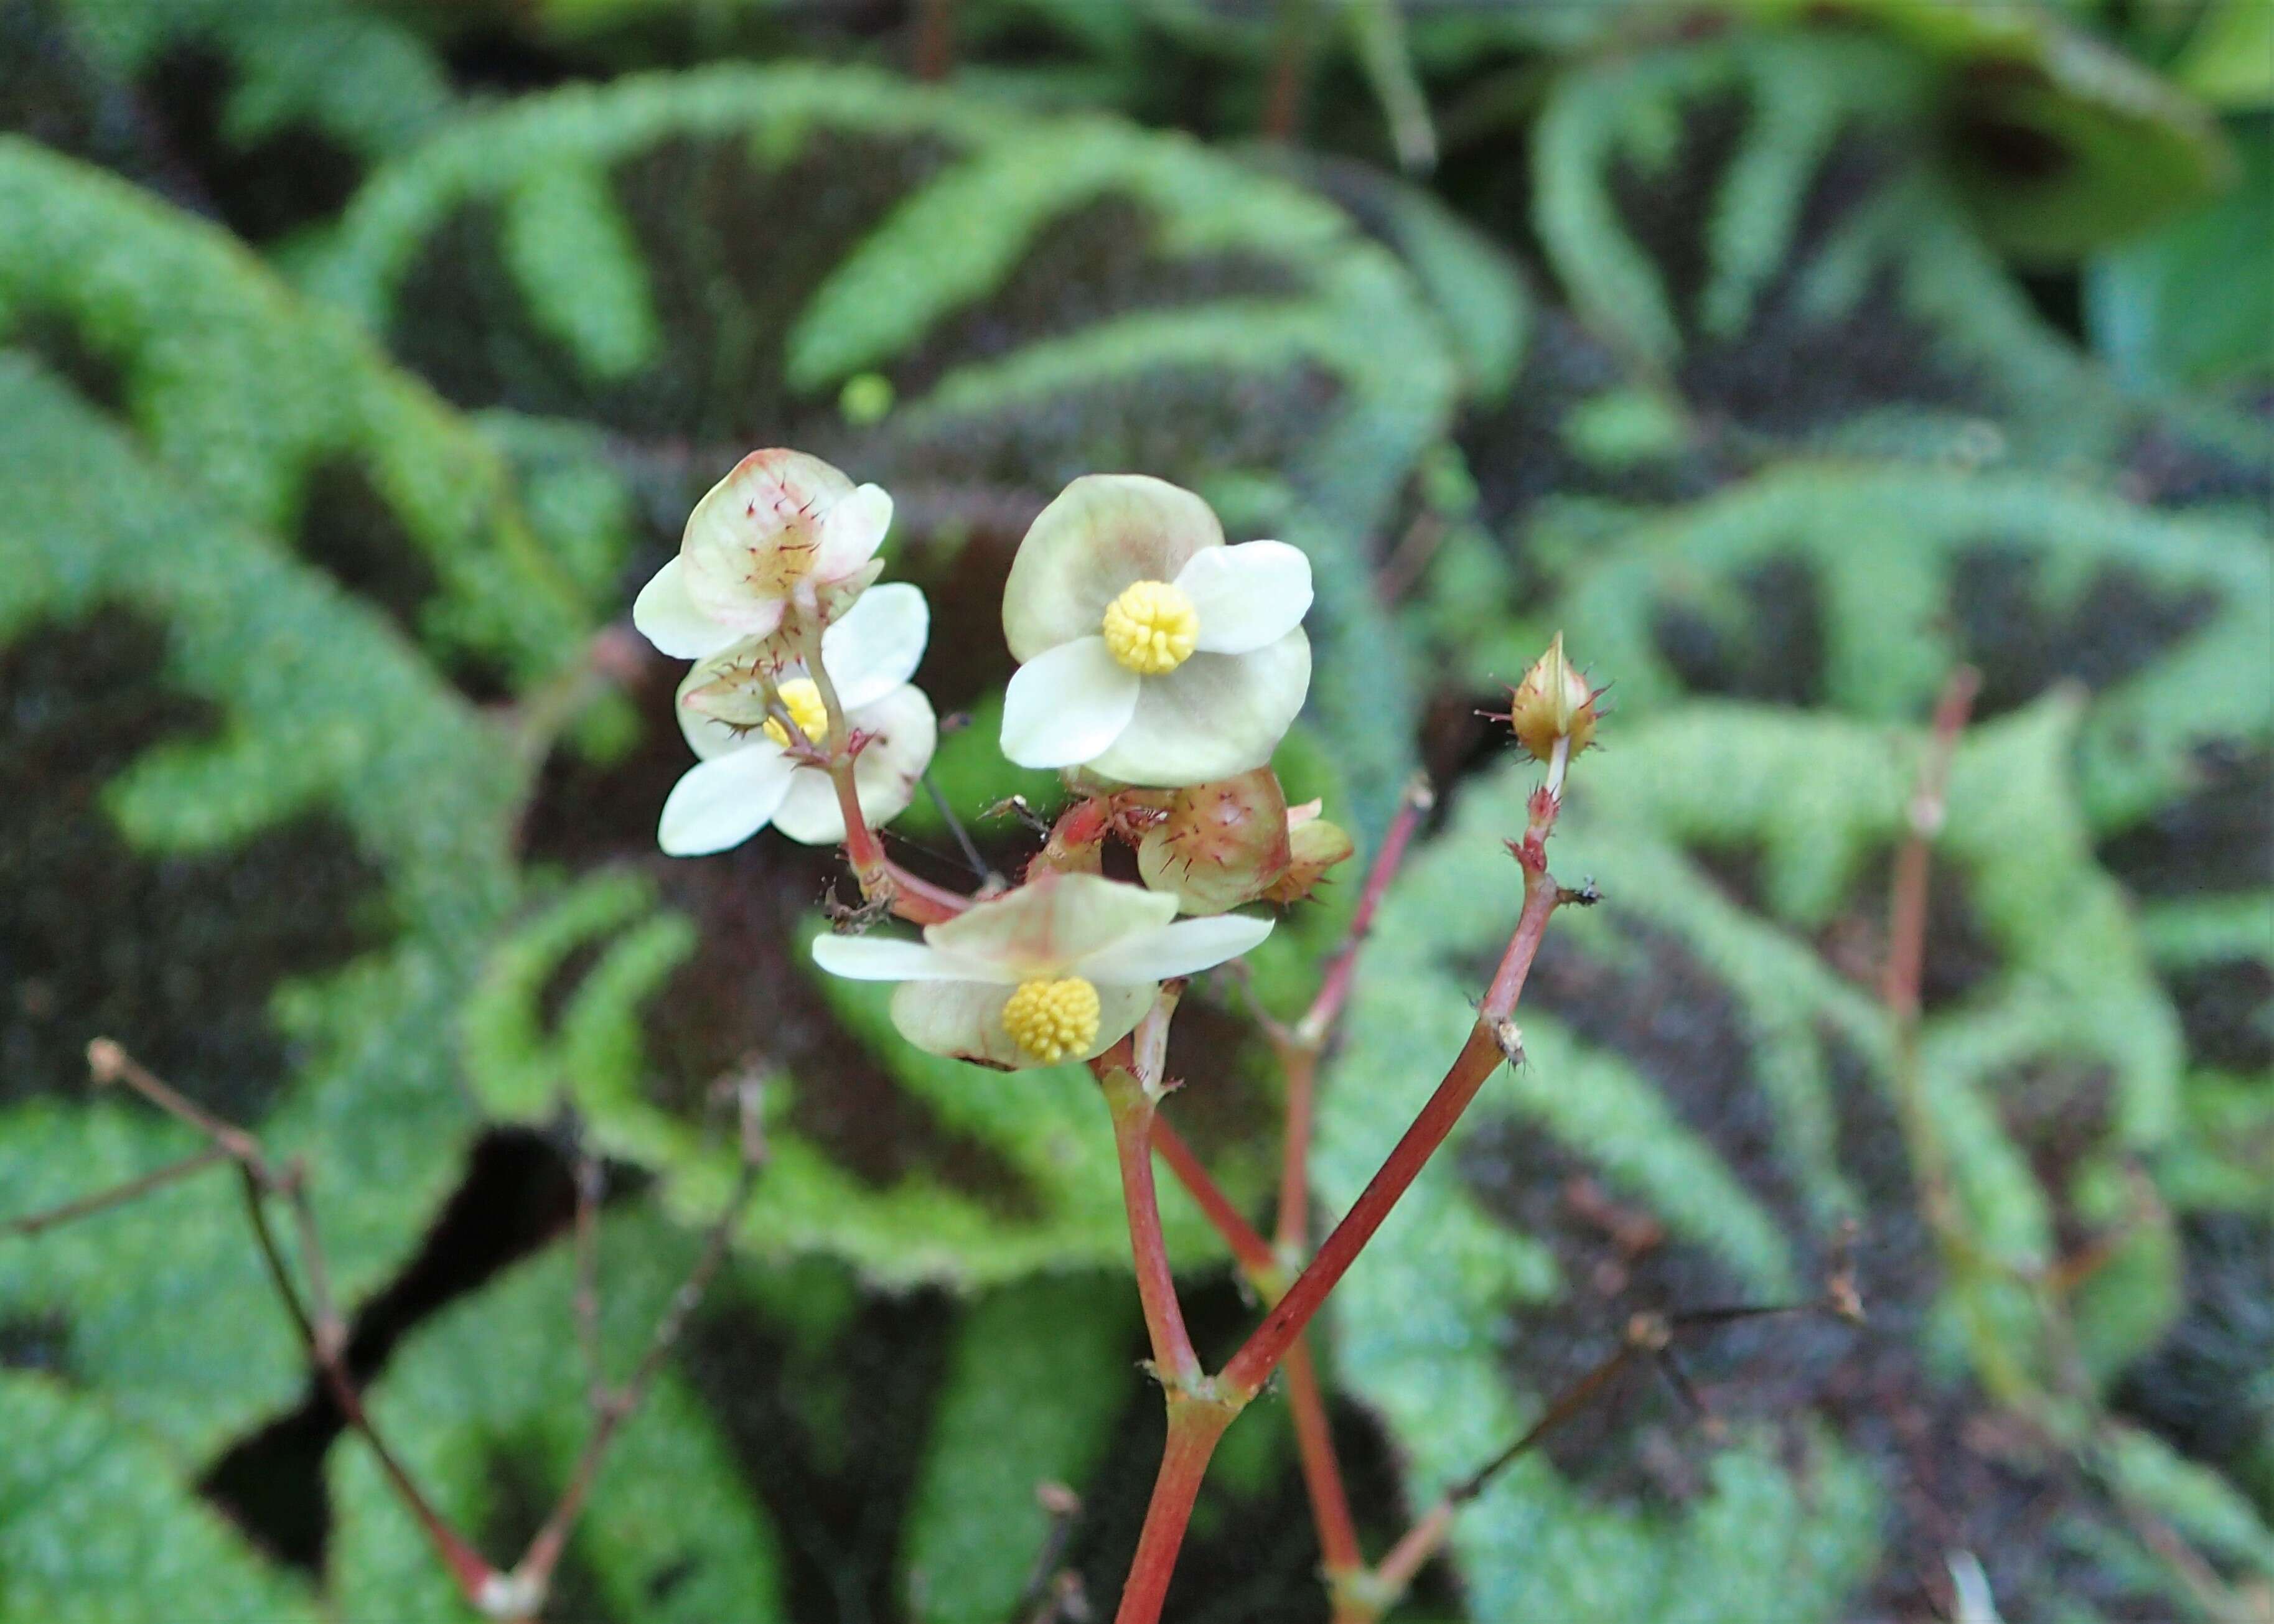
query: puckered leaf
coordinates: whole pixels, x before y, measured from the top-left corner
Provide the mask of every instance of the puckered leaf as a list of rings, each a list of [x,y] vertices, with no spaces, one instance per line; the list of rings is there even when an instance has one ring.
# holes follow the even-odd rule
[[[1517,1465],[1465,1517],[1454,1545],[1481,1613],[1610,1618],[1678,1609],[1834,1617],[1905,1592],[1922,1552],[1964,1540],[2016,1611],[2174,1582],[2126,1567],[2055,1575],[1966,1528],[1919,1530],[1901,1509],[1910,1468],[1877,1419],[1891,1405],[1954,1441],[1968,1414],[2067,1380],[2017,1279],[2097,1232],[2111,1252],[2069,1302],[2086,1366],[2101,1380],[2155,1339],[2176,1306],[2170,1229],[2114,1195],[2175,1132],[2180,1037],[2121,891],[2098,870],[2068,776],[2074,703],[2054,700],[1974,732],[1959,754],[1939,840],[1917,1101],[1903,1103],[1878,997],[1886,854],[1901,836],[1916,751],[1902,736],[1844,720],[1700,704],[1620,726],[1615,748],[1578,767],[1555,854],[1560,872],[1596,876],[1611,899],[1556,919],[1519,1015],[1527,1061],[1497,1078],[1336,1297],[1343,1372],[1414,1453],[1419,1492],[1473,1470],[1615,1342],[1628,1313],[1789,1300],[1813,1293],[1841,1220],[1861,1221],[1857,1272],[1873,1328],[1868,1339],[1809,1320],[1764,1320],[1683,1338],[1683,1357],[1737,1430],[1734,1450],[1707,1458],[1690,1425],[1635,1385]],[[1533,768],[1471,785],[1447,833],[1397,883],[1362,970],[1347,1049],[1328,1082],[1315,1171],[1329,1201],[1348,1201],[1458,1042],[1516,909],[1517,876],[1498,842],[1522,823]],[[1939,1148],[1970,1244],[1999,1263],[1985,1272],[1938,1260],[1916,1214],[1923,1132]],[[1790,1545],[1766,1593],[1757,1543],[1771,1522]],[[2121,1519],[2088,1495],[2066,1514],[2120,1538]],[[1971,1356],[1974,1382],[1952,1386],[1941,1361],[1957,1349]],[[1993,1495],[1956,1515],[1999,1516]]]
[[[9,1440],[0,1454],[0,1619],[11,1623],[155,1624],[192,1616],[312,1621],[322,1616],[305,1585],[274,1570],[214,1508],[197,1500],[180,1483],[168,1449],[121,1421],[102,1404],[45,1376],[0,1370],[0,1433]]]
[[[425,1327],[396,1356],[370,1399],[376,1423],[436,1507],[500,1568],[514,1562],[566,1483],[591,1427],[569,1249],[559,1246]],[[641,1409],[623,1425],[564,1554],[545,1617],[771,1621],[785,1618],[781,1559],[764,1505],[741,1475],[718,1423],[677,1369],[667,1369]],[[468,1617],[422,1533],[393,1496],[367,1448],[350,1438],[331,1455],[329,1476],[335,1509],[327,1578],[330,1602],[342,1616],[456,1621]],[[609,1382],[625,1380],[694,1259],[700,1237],[662,1222],[649,1210],[604,1220],[598,1243],[599,1330]]]
[[[153,461],[59,380],[19,353],[0,351],[0,503],[11,516],[0,580],[0,680],[12,716],[0,865],[10,899],[9,957],[38,974],[34,998],[10,1004],[0,1095],[0,1180],[11,1214],[85,1195],[195,1148],[192,1135],[138,1105],[81,1105],[87,1041],[116,1037],[205,1103],[260,1129],[278,1154],[305,1156],[340,1293],[350,1304],[404,1256],[457,1169],[473,1124],[441,1037],[480,943],[516,888],[505,853],[519,776],[500,741],[382,621],[185,479],[152,476]],[[59,1317],[62,1368],[192,1462],[290,1398],[305,1376],[290,1330],[265,1280],[233,1182],[218,1169],[134,1207],[0,1250],[0,1317]]]
[[[719,69],[523,102],[464,124],[374,180],[307,274],[460,404],[591,424],[607,431],[620,466],[673,515],[752,445],[794,445],[894,493],[907,574],[932,586],[953,558],[963,576],[999,579],[1020,530],[1066,482],[1082,472],[1142,470],[1201,491],[1246,535],[1271,534],[1305,548],[1317,566],[1321,603],[1312,624],[1345,656],[1322,673],[1317,707],[1352,722],[1390,702],[1405,678],[1365,583],[1362,542],[1447,411],[1455,380],[1442,337],[1395,263],[1317,199],[1190,147],[1096,120],[1035,121],[990,105],[850,71]],[[1352,727],[1358,790],[1384,805],[1402,770],[1394,733]],[[965,679],[1008,675],[991,628],[974,623]],[[570,192],[604,223],[546,226]]]
[[[580,552],[549,553],[518,507],[504,462],[463,422],[399,373],[336,319],[296,298],[228,237],[108,177],[18,140],[0,140],[0,216],[19,224],[0,236],[0,344],[33,353],[141,445],[134,477],[154,492],[179,485],[209,498],[225,516],[292,539],[297,552],[391,614],[470,680],[493,692],[558,666],[586,626],[594,577],[575,572]],[[601,580],[613,574],[613,559],[597,560]]]

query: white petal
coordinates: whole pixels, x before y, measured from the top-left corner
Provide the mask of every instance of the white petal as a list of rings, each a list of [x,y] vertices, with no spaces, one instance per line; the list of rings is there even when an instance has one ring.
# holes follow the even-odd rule
[[[1299,628],[1262,648],[1240,655],[1196,654],[1171,673],[1144,680],[1136,712],[1114,744],[1087,764],[1102,776],[1140,786],[1176,787],[1227,778],[1266,763],[1301,709],[1307,689],[1311,665],[1307,638]]]
[[[850,980],[897,981],[965,980],[971,974],[970,968],[935,948],[923,943],[877,936],[840,936],[825,934],[816,937],[810,948],[815,964],[830,974]]]
[[[1174,583],[1191,598],[1199,617],[1198,649],[1201,651],[1234,654],[1246,652],[1277,640],[1300,624],[1313,600],[1312,571],[1306,556],[1295,546],[1275,540],[1201,550],[1188,561]]]
[[[662,849],[671,855],[696,855],[724,850],[749,838],[769,822],[787,790],[794,765],[772,741],[759,740],[727,755],[698,763],[679,779],[665,802],[659,823],[659,840]]]
[[[1003,1027],[1002,1011],[1013,989],[1005,984],[952,981],[903,984],[895,989],[891,1006],[894,1024],[904,1037],[919,1049],[1005,1070],[1035,1069],[1044,1064],[1021,1049]],[[1146,986],[1099,986],[1100,1025],[1093,1044],[1078,1055],[1069,1055],[1061,1064],[1094,1057],[1132,1032],[1154,1001],[1155,989]]]
[[[922,590],[911,583],[895,583],[869,589],[823,634],[823,662],[847,710],[870,705],[910,680],[922,659],[928,637],[929,609]]]
[[[704,614],[688,594],[681,560],[674,556],[644,586],[633,606],[635,628],[665,655],[678,658],[701,659],[727,647],[745,634]]]
[[[820,582],[837,581],[857,571],[874,556],[889,530],[893,512],[893,500],[880,486],[868,483],[835,501],[822,518],[812,573]]]
[[[1097,632],[1106,608],[1128,586],[1141,580],[1172,582],[1197,551],[1223,545],[1222,529],[1211,509],[1195,494],[1156,478],[1133,475],[1092,475],[1075,479],[1040,514],[1021,542],[1005,586],[1002,621],[1013,658],[1027,662],[1058,646]]]
[[[1090,874],[1054,874],[1040,876],[998,898],[975,904],[954,919],[926,928],[925,940],[975,966],[974,979],[996,979],[1013,983],[1029,977],[1069,974],[1070,967],[1121,942],[1147,934],[1173,920],[1177,907],[1174,897]]]
[[[847,714],[853,727],[871,736],[855,763],[855,786],[863,816],[872,829],[882,827],[906,809],[937,746],[937,720],[929,700],[914,686],[904,686],[876,703]],[[845,839],[845,829],[833,784],[822,770],[806,766],[794,775],[789,792],[774,816],[775,826],[790,838],[808,845],[832,846]]]
[[[750,453],[697,504],[682,532],[681,550],[689,595],[704,612],[749,635],[764,635],[779,625],[789,594],[806,581],[821,550],[823,523],[829,512],[854,492],[850,482],[836,468],[802,453],[776,447]]]
[[[843,843],[847,833],[833,781],[825,770],[803,764],[792,775],[787,792],[773,816],[773,825],[786,837],[807,846],[827,846]],[[877,818],[865,794],[862,798],[863,816],[870,820],[872,828]]]
[[[1076,972],[1099,983],[1149,983],[1210,968],[1251,951],[1271,933],[1272,921],[1231,914],[1178,921],[1098,951],[1076,966]]]
[[[1017,765],[1041,770],[1083,764],[1109,748],[1128,726],[1139,705],[1141,679],[1114,660],[1102,636],[1092,635],[1050,650],[1021,665],[1007,685],[1000,742],[1004,754]]]
[[[736,643],[690,667],[675,691],[674,711],[685,738],[698,756],[708,760],[744,748],[754,736],[753,730],[764,718],[760,700],[760,673],[768,673],[783,680],[803,673],[770,638],[749,638]],[[708,702],[702,709],[689,702],[697,690],[708,690]]]
[[[896,1028],[907,1041],[924,1051],[1012,1070],[1033,1064],[1003,1030],[1002,1010],[1014,989],[1004,983],[954,980],[900,984],[892,995],[889,1011]]]

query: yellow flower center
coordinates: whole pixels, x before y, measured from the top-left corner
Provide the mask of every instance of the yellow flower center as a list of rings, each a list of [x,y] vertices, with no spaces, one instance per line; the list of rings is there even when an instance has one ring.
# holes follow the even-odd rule
[[[1011,996],[1002,1012],[1005,1029],[1021,1050],[1040,1061],[1054,1064],[1072,1055],[1084,1054],[1096,1039],[1102,1010],[1097,989],[1080,976],[1059,979],[1035,979],[1022,982]]]
[[[1156,581],[1142,581],[1127,587],[1104,612],[1101,630],[1110,651],[1121,666],[1142,675],[1161,675],[1177,669],[1194,652],[1199,628],[1199,614],[1188,596],[1175,584]]]
[[[817,747],[826,747],[828,733],[827,714],[816,683],[809,678],[799,678],[780,683],[779,691],[783,706],[808,742]],[[779,719],[770,718],[763,724],[763,732],[778,744],[787,748],[791,744],[791,735]]]

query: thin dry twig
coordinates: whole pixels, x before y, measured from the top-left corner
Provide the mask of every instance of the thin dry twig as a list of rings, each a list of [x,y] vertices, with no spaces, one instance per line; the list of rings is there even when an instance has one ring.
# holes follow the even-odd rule
[[[1052,1624],[1053,1620],[1087,1615],[1086,1604],[1077,1613],[1067,1605],[1079,1590],[1079,1578],[1061,1568],[1083,1504],[1073,1490],[1060,1482],[1046,1481],[1036,1485],[1035,1500],[1049,1518],[1048,1529],[1027,1583],[1011,1612],[1012,1624]],[[1069,1593],[1065,1581],[1074,1577],[1076,1592]]]
[[[1842,1229],[1820,1299],[1802,1303],[1704,1307],[1668,1315],[1638,1313],[1630,1318],[1617,1347],[1556,1395],[1530,1428],[1469,1476],[1452,1485],[1370,1571],[1357,1576],[1344,1587],[1351,1618],[1375,1620],[1402,1596],[1449,1535],[1458,1509],[1480,1496],[1495,1479],[1607,1392],[1615,1379],[1636,1360],[1648,1360],[1709,1433],[1718,1433],[1721,1425],[1678,1362],[1676,1347],[1684,1337],[1740,1320],[1811,1313],[1828,1314],[1849,1323],[1861,1323],[1861,1312],[1848,1258],[1850,1232]]]
[[[532,1613],[542,1601],[571,1530],[597,1478],[604,1458],[625,1421],[639,1408],[725,1259],[732,1236],[767,1158],[759,1108],[764,1081],[753,1076],[741,1080],[735,1090],[739,1116],[740,1163],[734,1184],[717,1219],[706,1232],[696,1262],[661,1316],[639,1361],[624,1384],[595,1401],[596,1424],[560,1496],[508,1581],[516,1599]]]
[[[0,1234],[33,1237],[47,1230],[126,1204],[202,1170],[233,1161],[230,1152],[217,1146],[209,1146],[203,1150],[160,1166],[149,1172],[104,1191],[8,1220],[0,1229]]]
[[[113,1040],[100,1037],[89,1044],[87,1057],[95,1086],[124,1085],[158,1109],[207,1136],[214,1150],[236,1163],[249,1219],[266,1268],[307,1356],[347,1425],[365,1439],[400,1500],[421,1526],[463,1595],[478,1607],[491,1592],[498,1576],[466,1538],[436,1511],[371,1423],[345,1358],[345,1335],[331,1302],[321,1244],[305,1189],[305,1169],[297,1162],[280,1171],[254,1136],[204,1109],[164,1082]],[[267,1198],[282,1195],[294,1210],[313,1312],[294,1284],[267,1213]]]
[[[741,1169],[726,1208],[706,1236],[696,1264],[664,1312],[629,1379],[614,1391],[600,1390],[597,1266],[597,1210],[602,1190],[598,1162],[586,1155],[579,1166],[577,1316],[595,1381],[593,1432],[552,1513],[510,1574],[498,1571],[433,1507],[373,1425],[347,1359],[347,1327],[335,1303],[304,1162],[275,1163],[255,1136],[222,1119],[186,1098],[111,1040],[97,1039],[87,1048],[90,1072],[96,1086],[121,1085],[209,1139],[209,1148],[109,1191],[10,1223],[8,1232],[27,1235],[123,1203],[210,1165],[234,1164],[259,1255],[313,1369],[347,1425],[368,1444],[396,1496],[421,1526],[467,1601],[489,1618],[528,1619],[539,1609],[570,1527],[588,1495],[610,1442],[643,1401],[724,1259],[733,1225],[745,1206],[765,1157],[756,1078],[739,1084]],[[292,1214],[304,1289],[297,1283],[268,1210],[270,1199],[282,1199]]]
[[[601,1341],[598,1245],[598,1217],[606,1190],[606,1171],[599,1157],[580,1141],[575,1171],[576,1196],[575,1225],[576,1278],[574,1309],[586,1376],[587,1401],[597,1415],[602,1409],[606,1391]]]

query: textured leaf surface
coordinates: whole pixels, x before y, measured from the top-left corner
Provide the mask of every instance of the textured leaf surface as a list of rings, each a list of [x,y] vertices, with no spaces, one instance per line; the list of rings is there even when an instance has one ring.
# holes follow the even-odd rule
[[[1876,996],[1877,859],[1897,838],[1911,769],[1899,736],[1829,719],[1697,705],[1622,729],[1617,751],[1580,763],[1557,867],[1598,876],[1613,899],[1591,914],[1558,918],[1522,1014],[1528,1062],[1495,1084],[1337,1297],[1342,1368],[1412,1451],[1423,1492],[1485,1460],[1612,1342],[1630,1308],[1684,1309],[1805,1293],[1842,1216],[1863,1219],[1862,1289],[1875,1317],[1870,1342],[1807,1323],[1719,1333],[1688,1355],[1719,1405],[1736,1407],[1738,1448],[1708,1458],[1683,1419],[1637,1390],[1507,1475],[1465,1519],[1456,1544],[1480,1612],[1610,1618],[1697,1605],[1702,1616],[1845,1616],[1859,1585],[1902,1595],[1925,1551],[1905,1513],[1911,1467],[1881,1429],[1886,1411],[1935,1431],[1980,1402],[1944,1364],[1962,1349],[1989,1390],[2014,1395],[2052,1379],[2025,1301],[1993,1278],[1938,1280],[1920,1232]],[[2096,871],[2066,770],[2074,710],[2050,703],[1970,735],[1955,770],[1939,861],[1963,891],[1939,891],[1946,982],[1929,984],[1922,1094],[1976,1243],[2025,1267],[2105,1202],[2108,1182],[2173,1134],[2180,1037],[2120,891]],[[1316,1169],[1331,1200],[1347,1201],[1472,1019],[1468,1002],[1513,917],[1517,876],[1498,846],[1535,774],[1512,770],[1469,787],[1450,830],[1399,882],[1361,978],[1349,1044],[1328,1090]],[[2172,1311],[2168,1237],[2147,1225],[2072,1306],[2091,1367],[2105,1373],[2152,1342]],[[2135,1581],[2118,1569],[2047,1570],[1976,1544],[2001,1595],[2113,1598]],[[1663,1240],[1623,1252],[1586,1218],[1607,1196],[1662,1225]],[[1769,1526],[1792,1543],[1788,1558],[1762,1568],[1756,1542]],[[1964,1515],[1999,1515],[1990,1494]],[[1856,1380],[1879,1395],[1856,1409]],[[1477,879],[1505,873],[1498,898]]]
[[[177,1484],[167,1450],[121,1423],[100,1404],[41,1376],[0,1370],[0,1617],[13,1624],[157,1621],[191,1617],[297,1620],[320,1616],[305,1590],[272,1572],[236,1530]]]
[[[89,1037],[115,1036],[169,1072],[194,1097],[259,1124],[280,1153],[307,1156],[342,1290],[351,1298],[403,1253],[456,1171],[456,1151],[473,1125],[440,1042],[477,943],[513,893],[504,852],[516,775],[499,767],[498,741],[379,618],[190,485],[147,477],[150,462],[66,387],[19,353],[0,354],[0,500],[11,515],[0,613],[14,713],[38,725],[15,736],[48,801],[17,800],[6,861],[36,867],[10,876],[11,951],[51,974],[39,1001],[11,1010],[0,1155],[11,1212],[80,1196],[192,1148],[186,1134],[137,1107],[76,1107]],[[0,1252],[0,1297],[11,1316],[53,1313],[65,1325],[64,1367],[189,1456],[200,1453],[281,1401],[299,1379],[298,1358],[259,1267],[232,1184],[218,1173],[169,1191],[154,1208],[118,1214]],[[154,962],[121,977],[135,951]]]
[[[516,506],[503,462],[462,422],[395,370],[334,316],[305,305],[230,238],[106,177],[19,140],[0,141],[0,213],[39,226],[0,239],[0,343],[32,352],[138,441],[145,483],[154,470],[210,498],[220,511],[260,530],[291,537],[299,553],[394,615],[413,634],[474,678],[510,682],[558,664],[582,625],[592,579],[579,582],[544,552]]]
[[[1338,727],[1408,679],[1356,569],[1361,539],[1447,410],[1454,377],[1436,328],[1389,257],[1366,246],[1331,207],[1182,143],[1088,119],[1041,124],[992,107],[847,71],[716,69],[534,99],[456,130],[380,176],[352,207],[308,282],[355,312],[460,404],[592,422],[616,436],[626,470],[661,492],[672,514],[751,444],[797,444],[895,490],[917,577],[946,562],[942,538],[979,538],[958,554],[968,578],[1005,567],[1005,545],[1066,480],[1086,470],[1137,467],[1202,489],[1246,533],[1276,533],[1310,550],[1319,567],[1321,628],[1344,658],[1321,665],[1316,705]],[[1403,765],[1386,745],[1355,763],[1359,793],[1383,805]],[[999,674],[1002,657],[979,645],[974,667]]]
[[[587,1374],[576,1328],[573,1259],[561,1245],[431,1323],[401,1352],[373,1397],[375,1419],[440,1508],[502,1566],[517,1557],[565,1483],[588,1433]],[[785,1618],[776,1539],[764,1511],[741,1480],[718,1426],[681,1375],[668,1371],[615,1442],[564,1556],[547,1618],[772,1620]],[[367,1449],[350,1439],[331,1457],[335,1521],[327,1577],[328,1599],[343,1617],[455,1620],[476,1616],[460,1604],[418,1530],[391,1495]],[[642,1213],[602,1223],[599,1252],[601,1335],[611,1382],[625,1379],[693,1259],[697,1240]]]

